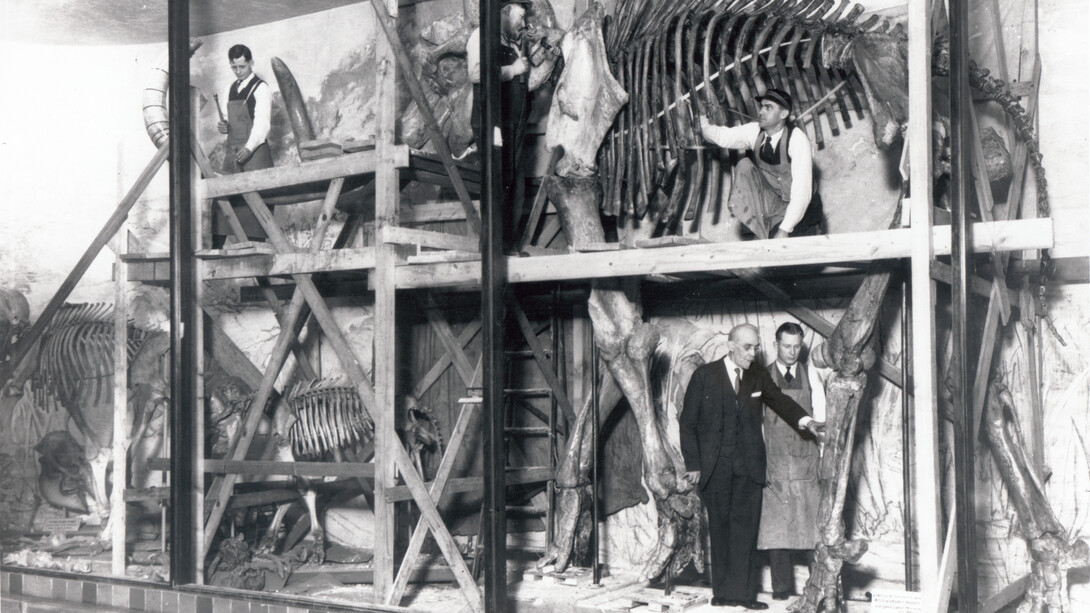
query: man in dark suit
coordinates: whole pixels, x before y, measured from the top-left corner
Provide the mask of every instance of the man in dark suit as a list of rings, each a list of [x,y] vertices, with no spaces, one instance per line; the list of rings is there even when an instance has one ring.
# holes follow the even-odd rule
[[[757,600],[759,585],[758,567],[754,563],[762,498],[761,490],[766,480],[766,453],[761,428],[763,406],[768,406],[787,422],[809,431],[819,439],[823,438],[824,424],[817,422],[800,406],[776,386],[767,370],[755,361],[759,340],[757,327],[742,323],[731,330],[728,337],[728,353],[723,359],[703,365],[694,372],[687,389],[679,421],[681,449],[688,477],[697,487],[708,513],[713,591],[712,604],[716,606],[738,606],[750,609],[767,609],[768,605]]]

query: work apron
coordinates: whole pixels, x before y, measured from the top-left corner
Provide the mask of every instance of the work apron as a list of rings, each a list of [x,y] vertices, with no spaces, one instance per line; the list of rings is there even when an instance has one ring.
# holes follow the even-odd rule
[[[762,510],[758,539],[758,549],[813,549],[818,541],[818,509],[820,498],[818,444],[810,436],[804,439],[796,424],[789,424],[767,407],[763,407],[762,421],[766,445],[767,467],[767,484],[762,494]],[[812,414],[811,389],[806,366],[800,363],[793,367],[793,380],[787,383],[776,364],[768,367],[773,380],[782,391]]]
[[[254,108],[253,92],[262,81],[255,76],[243,90],[238,92],[235,86],[230,90],[227,108],[228,132],[222,168],[225,173],[232,174],[240,172],[269,168],[273,166],[270,149],[267,142],[262,142],[241,165],[236,162],[237,151],[246,146],[253,126]],[[248,238],[257,240],[264,238],[266,234],[247,205],[232,198],[232,206]],[[224,236],[230,234],[230,225],[218,207],[214,207],[212,235]]]
[[[750,155],[743,158],[736,167],[731,199],[731,211],[747,229],[759,238],[764,239],[774,235],[783,219],[790,201],[792,182],[791,163],[788,152],[791,133],[795,128],[789,126],[770,155],[763,155],[761,149],[767,134],[761,129],[754,143]],[[790,236],[800,236],[824,234],[824,219],[823,206],[817,190],[813,189],[810,202],[802,218],[796,225]]]

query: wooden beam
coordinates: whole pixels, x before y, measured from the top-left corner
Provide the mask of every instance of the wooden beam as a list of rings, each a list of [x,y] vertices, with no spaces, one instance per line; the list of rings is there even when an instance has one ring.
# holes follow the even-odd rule
[[[431,327],[454,365],[462,379],[464,385],[468,387],[473,385],[474,369],[468,357],[462,349],[463,345],[457,341],[449,324],[441,314],[438,306],[431,295],[427,294],[425,298],[424,311]]]
[[[930,277],[931,262],[941,251],[937,243],[945,234],[947,254],[949,249],[949,234],[932,227],[933,201],[931,122],[932,7],[941,4],[926,0],[919,0],[908,5],[909,120],[905,143],[909,149],[911,200],[907,205],[910,212],[909,244],[911,257],[913,386],[916,483],[916,506],[921,590],[924,610],[935,610],[938,597],[938,577],[935,571],[940,563],[940,547],[941,503],[939,485],[936,369],[935,365],[934,284]]]
[[[977,123],[975,109],[972,104],[968,104],[970,141],[972,166],[972,177],[976,195],[977,210],[983,221],[994,221],[992,211],[994,204],[980,137],[979,127]],[[1011,309],[1011,302],[1009,297],[1005,280],[1006,274],[1005,264],[999,253],[993,252],[989,255],[992,263],[992,283],[995,290],[992,295],[999,301],[1000,319],[1004,326],[1008,323]]]
[[[170,148],[169,138],[162,144],[96,236],[73,268],[62,282],[53,296],[28,330],[14,346],[6,363],[0,366],[0,386],[6,385],[12,374],[19,366],[29,351],[44,333],[54,317],[105,245],[117,232],[126,219],[128,214],[167,159]]]
[[[938,569],[937,598],[934,609],[936,613],[946,613],[953,589],[953,584],[957,567],[957,554],[956,521],[952,518],[956,517],[957,506],[955,501],[951,506],[950,513],[951,520],[948,525],[941,559]]]
[[[1031,575],[1026,574],[1012,582],[991,596],[981,602],[978,613],[997,613],[1024,595],[1029,585]]]
[[[798,304],[782,289],[763,278],[755,269],[739,269],[733,272],[763,294],[772,301],[810,327],[823,337],[829,338],[835,330],[836,325],[826,319],[817,312]],[[900,368],[891,364],[886,360],[880,358],[876,364],[879,374],[898,387],[903,387]]]
[[[931,279],[942,282],[948,285],[952,282],[953,276],[952,268],[948,264],[938,261],[933,261],[931,268]],[[973,293],[985,298],[990,298],[993,292],[992,283],[978,276],[974,275],[970,277],[970,288]],[[1017,301],[1017,294],[1014,290],[1006,289],[1008,300],[1013,303]]]
[[[202,181],[204,198],[212,199],[233,195],[294,186],[307,183],[331,180],[375,172],[379,153],[375,150],[343,155],[338,157],[327,158],[292,166],[280,166],[266,169],[212,177]],[[406,145],[392,146],[389,152],[389,162],[398,167],[407,167],[409,162],[409,150]]]
[[[595,253],[573,253],[563,255],[507,258],[507,281],[513,283],[600,278],[638,275],[733,270],[744,268],[789,266],[869,261],[913,256],[913,237],[910,228],[787,239],[705,244],[660,248],[651,250],[633,249]],[[973,225],[973,242],[975,251],[1007,251],[1050,247],[1053,242],[1052,222],[1049,218],[1003,222],[979,223]],[[479,261],[437,264],[403,265],[397,271],[398,288],[455,286],[479,285],[481,270]],[[948,228],[930,228],[924,240],[933,246],[933,255],[950,254],[950,236]]]
[[[286,253],[237,255],[229,254],[229,250],[218,252],[205,252],[202,256],[201,269],[207,280],[214,280],[267,276],[283,276],[301,274],[309,274],[332,271],[356,271],[373,269],[375,265],[375,247],[362,247],[320,251],[316,253]]]
[[[479,252],[479,238],[471,236],[457,235],[441,232],[390,226],[386,226],[382,231],[379,237],[380,242],[400,244],[415,245],[423,247],[442,249],[452,249],[464,252]]]
[[[374,465],[370,463],[278,461],[214,459],[205,459],[204,464],[204,472],[210,474],[228,474],[252,476],[334,477],[344,477],[373,479],[374,475]],[[148,463],[152,470],[168,470],[169,466],[158,458]]]
[[[553,369],[553,363],[549,361],[544,349],[538,339],[525,313],[516,299],[511,299],[509,303],[523,336],[530,348],[538,367],[550,388],[565,419],[567,425],[575,425],[575,413],[563,385],[562,385]]]
[[[453,356],[449,351],[445,351],[414,387],[410,395],[415,398],[419,398],[423,396],[439,378],[446,369],[450,367],[453,362]],[[481,325],[479,321],[475,321],[468,324],[458,336],[457,341],[461,347],[465,347],[477,334],[481,330]]]
[[[125,488],[128,481],[128,466],[127,455],[131,440],[128,434],[132,431],[131,420],[128,407],[128,321],[129,317],[126,268],[120,257],[126,250],[125,232],[117,232],[114,239],[115,262],[114,267],[115,282],[113,356],[113,423],[112,458],[113,464],[112,489],[110,498],[111,552],[111,573],[116,576],[125,576],[126,564],[126,546],[127,506],[124,499]]]
[[[447,201],[443,202],[432,202],[400,207],[399,215],[401,224],[412,224],[453,221],[465,221],[465,211],[460,201]],[[480,204],[479,200],[473,200],[471,204],[475,210],[479,211]]]
[[[534,467],[532,468],[507,468],[506,473],[506,485],[534,484],[554,479],[554,471],[547,467]],[[449,493],[470,492],[480,492],[483,486],[483,477],[479,476],[456,478],[449,480],[445,492]],[[389,489],[390,501],[412,500],[413,496],[407,486],[401,485]]]

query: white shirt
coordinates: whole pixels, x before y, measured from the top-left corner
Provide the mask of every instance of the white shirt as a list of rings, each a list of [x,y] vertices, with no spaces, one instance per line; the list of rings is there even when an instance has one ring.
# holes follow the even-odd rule
[[[778,227],[790,234],[804,215],[813,195],[812,177],[813,173],[813,157],[811,144],[805,132],[797,127],[789,143],[788,153],[790,158],[792,180],[789,201],[783,220]],[[718,126],[711,126],[703,131],[705,138],[715,144],[728,149],[751,150],[760,132],[760,126],[755,121],[734,127]],[[784,134],[783,128],[770,136],[771,145],[775,149]]]
[[[470,82],[476,84],[480,84],[480,28],[478,27],[471,32],[466,44],[467,75]],[[505,37],[501,35],[501,45],[505,45],[518,52],[520,57],[522,56],[521,47],[516,44],[512,44],[508,43]],[[501,68],[501,80],[510,80],[510,78],[504,79],[502,67]]]
[[[266,82],[261,82],[251,94],[255,101],[253,124],[245,146],[251,153],[267,139],[271,124],[271,96],[269,87]],[[253,71],[247,78],[241,81],[234,81],[228,86],[225,100],[230,100],[230,92],[237,82],[238,90],[244,89],[255,76]]]
[[[814,420],[823,421],[826,413],[826,398],[824,388],[824,382],[816,369],[808,364],[806,369],[811,390],[811,410]],[[786,374],[788,368],[790,368],[793,376],[798,376],[798,364],[789,367],[777,359],[774,364],[780,372],[781,376]]]
[[[728,372],[731,384],[737,395],[739,388],[739,382],[738,378],[740,372],[744,377],[744,370],[735,364],[728,353],[723,360]],[[797,427],[801,430],[805,429],[806,425],[815,419],[809,416],[805,416],[799,420]]]

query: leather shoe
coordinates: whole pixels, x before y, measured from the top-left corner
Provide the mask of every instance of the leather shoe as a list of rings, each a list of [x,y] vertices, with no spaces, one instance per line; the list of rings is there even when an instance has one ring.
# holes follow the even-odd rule
[[[781,592],[773,592],[772,597],[775,600],[787,600],[790,596],[789,592],[783,591]]]
[[[729,601],[724,597],[717,596],[712,598],[710,602],[711,606],[727,606]]]
[[[754,600],[749,601],[731,600],[725,600],[722,606],[727,606],[742,607],[751,610],[765,610],[769,608],[769,604]]]

